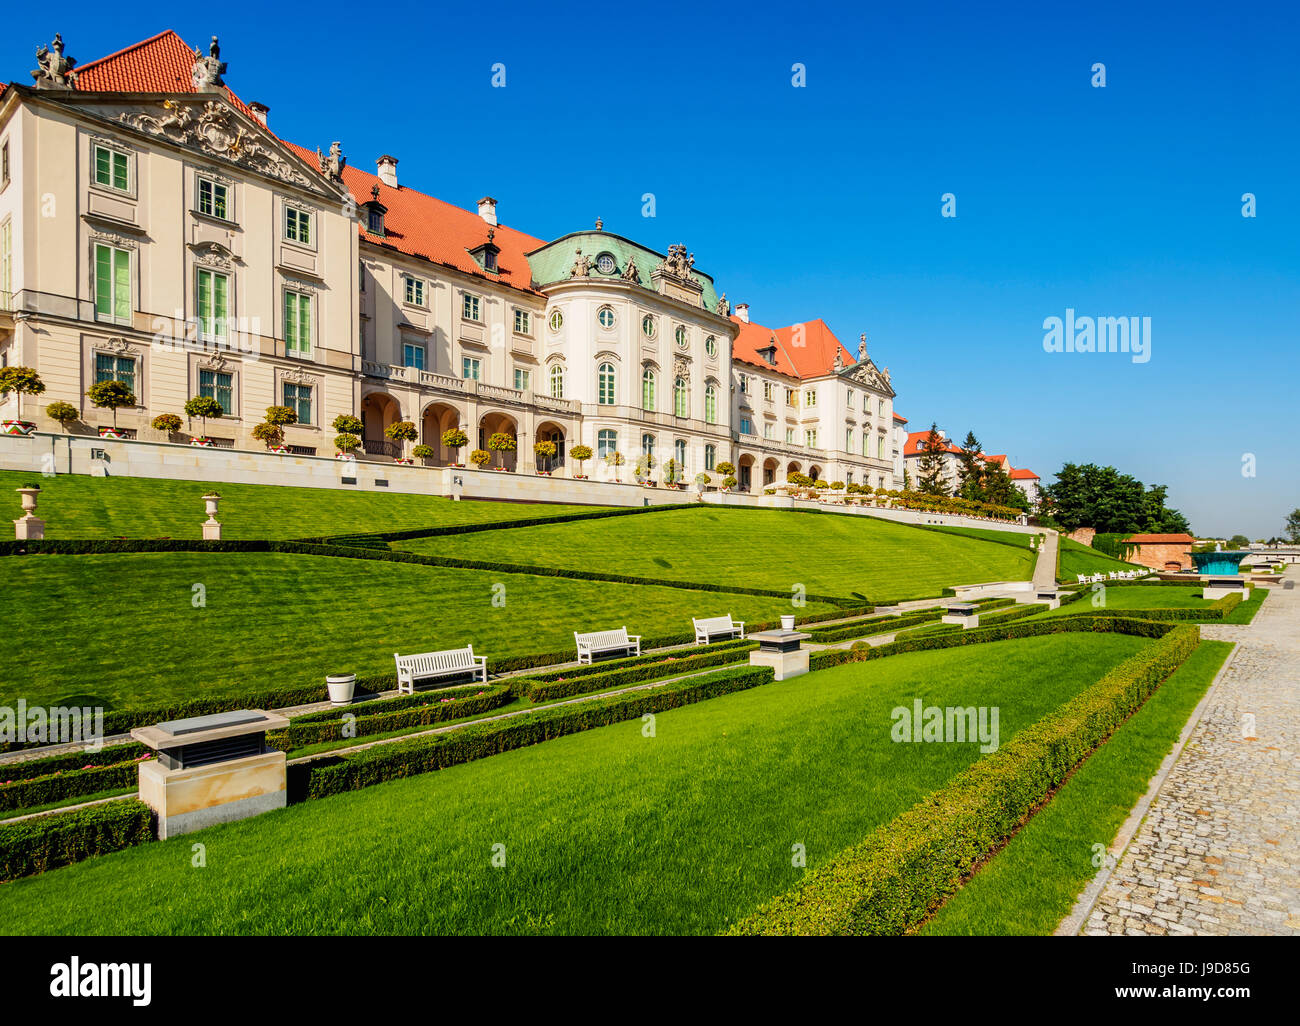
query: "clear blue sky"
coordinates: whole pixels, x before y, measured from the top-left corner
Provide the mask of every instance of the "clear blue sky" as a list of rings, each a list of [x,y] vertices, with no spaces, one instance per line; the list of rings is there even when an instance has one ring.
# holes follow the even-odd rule
[[[986,447],[1048,478],[1065,461],[1111,463],[1149,483],[1165,483],[1199,534],[1273,535],[1300,500],[1300,465],[1294,441],[1300,308],[1300,141],[1300,15],[1291,4],[890,4],[875,12],[844,4],[337,4],[323,0],[306,17],[270,4],[225,6],[200,16],[175,4],[11,9],[0,49],[5,79],[27,81],[36,45],[63,31],[69,54],[84,62],[171,27],[193,45],[219,33],[232,89],[268,104],[278,133],[310,147],[340,139],[352,164],[371,169],[378,154],[395,154],[403,182],[468,208],[484,193],[497,197],[502,221],[546,239],[604,220],[607,228],[659,249],[683,241],[733,302],[750,302],[753,319],[776,326],[822,316],[851,349],[865,330],[873,358],[892,371],[900,410],[918,430],[935,419],[955,437],[973,428]],[[1136,365],[1124,354],[1045,354],[1042,322],[1070,307],[1082,315],[1151,317],[1152,360]],[[956,194],[957,218],[940,217],[942,193]],[[1244,192],[1257,195],[1258,217],[1240,216]],[[1106,64],[1106,88],[1090,86],[1094,62]],[[506,65],[506,88],[491,88],[493,63]],[[793,63],[806,65],[806,88],[791,87]],[[1241,476],[1243,453],[1256,455],[1257,477]],[[655,193],[657,217],[640,216],[645,192]]]

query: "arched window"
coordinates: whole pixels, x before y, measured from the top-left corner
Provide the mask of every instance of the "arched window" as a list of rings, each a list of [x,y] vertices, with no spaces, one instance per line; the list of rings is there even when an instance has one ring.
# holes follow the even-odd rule
[[[688,401],[685,380],[681,377],[676,377],[674,384],[674,407],[675,415],[679,417],[684,417],[688,416]]]
[[[705,471],[714,471],[716,460],[716,447],[710,444],[705,446]]]
[[[706,386],[705,395],[705,418],[706,422],[712,424],[717,423],[717,389],[715,385],[711,384]]]
[[[596,454],[597,458],[603,460],[610,454],[617,451],[617,432],[612,429],[603,429],[598,432],[597,439],[597,450]]]
[[[653,455],[655,448],[655,435],[646,433],[642,435],[641,442],[641,450],[644,455]]]
[[[602,363],[598,369],[598,405],[615,405],[615,367],[610,363]]]
[[[675,457],[681,471],[684,473],[687,466],[687,445],[686,440],[675,440]]]
[[[648,367],[643,370],[642,384],[643,388],[643,410],[652,411],[656,409],[656,376],[654,370]]]
[[[564,398],[564,374],[563,367],[557,364],[550,369],[550,394],[552,398],[559,399]]]

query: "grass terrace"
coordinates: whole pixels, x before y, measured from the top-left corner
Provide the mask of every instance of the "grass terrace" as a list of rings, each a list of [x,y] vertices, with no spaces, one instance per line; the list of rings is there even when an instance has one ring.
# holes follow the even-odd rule
[[[1079,574],[1086,575],[1124,571],[1140,570],[1146,572],[1148,568],[1112,558],[1088,546],[1061,535],[1059,541],[1058,580],[1067,583],[1075,583]]]
[[[639,718],[433,772],[291,807],[286,810],[102,857],[0,887],[0,926],[6,933],[323,934],[714,933],[796,883],[805,871],[792,865],[792,852],[802,845],[811,870],[916,803],[981,757],[975,744],[902,744],[891,741],[892,710],[921,697],[927,704],[999,706],[1002,744],[1152,642],[1122,635],[1079,634],[1039,637],[855,663],[658,714],[654,737],[645,738]],[[190,866],[190,846],[198,840],[207,846],[207,869],[197,874]],[[492,868],[493,845],[504,845],[505,866]]]
[[[589,567],[637,576],[782,590],[802,584],[808,593],[848,597],[856,593],[878,602],[936,596],[954,582],[1028,580],[1033,572],[1033,556],[1026,543],[1023,550],[953,533],[937,532],[861,516],[706,507],[627,517],[394,542],[396,547],[425,553],[463,558],[580,569]]]
[[[13,556],[0,559],[0,617],[14,627],[0,637],[0,704],[23,697],[32,703],[53,704],[74,695],[111,709],[150,706],[221,690],[244,691],[263,684],[322,683],[327,673],[355,672],[360,676],[393,672],[393,654],[472,645],[492,659],[571,650],[574,630],[627,626],[630,633],[651,637],[689,632],[691,616],[728,611],[746,622],[772,621],[791,608],[783,599],[364,560],[272,553],[169,552],[67,556]],[[504,584],[504,606],[493,606],[493,585]],[[195,605],[196,586],[202,586],[202,607]],[[809,602],[808,613],[831,608]]]
[[[102,478],[67,474],[46,478],[35,472],[0,471],[0,495],[7,495],[19,515],[13,489],[34,481],[42,487],[38,514],[46,520],[46,538],[200,538],[204,515],[201,495],[215,489],[222,497],[219,515],[225,540],[280,539],[510,521],[575,512],[594,512],[602,507],[472,501],[378,491],[356,492],[301,487],[180,481],[165,479],[117,477]]]

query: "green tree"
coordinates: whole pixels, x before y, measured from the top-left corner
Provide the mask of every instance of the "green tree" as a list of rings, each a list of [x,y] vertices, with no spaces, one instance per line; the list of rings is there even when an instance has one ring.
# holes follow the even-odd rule
[[[958,488],[957,493],[960,497],[975,501],[985,501],[985,491],[983,481],[985,473],[985,467],[981,445],[972,431],[968,431],[958,456]]]
[[[0,399],[12,391],[16,396],[17,410],[16,419],[21,420],[22,395],[39,395],[45,391],[45,385],[37,373],[33,368],[22,366],[7,366],[0,368]]]
[[[1300,544],[1300,507],[1290,513],[1286,519],[1284,529],[1288,541],[1292,544]]]
[[[975,499],[994,505],[1010,506],[1014,486],[1003,464],[996,461],[989,461],[984,464],[984,473],[979,495]]]
[[[189,418],[198,417],[202,420],[202,435],[206,438],[206,422],[207,418],[220,419],[224,413],[220,404],[215,398],[208,396],[196,396],[185,402],[184,411]]]
[[[517,443],[515,437],[505,432],[495,432],[489,438],[487,444],[489,450],[497,453],[497,467],[500,468],[504,465],[502,453],[516,451]]]
[[[546,440],[534,442],[534,452],[536,457],[540,458],[543,462],[543,471],[549,473],[551,466],[550,460],[557,454],[556,444],[552,441]]]
[[[68,431],[69,425],[75,422],[79,416],[78,408],[69,403],[61,401],[57,401],[46,405],[46,415],[59,424],[64,431]]]
[[[578,464],[578,476],[583,476],[582,471],[583,464],[588,460],[592,458],[593,453],[590,447],[583,445],[576,445],[571,449],[569,454]]]
[[[441,437],[441,443],[452,451],[453,455],[452,463],[459,463],[458,454],[459,450],[468,444],[468,437],[464,431],[457,427],[445,430]]]
[[[1236,534],[1231,537],[1228,542],[1230,548],[1237,549],[1246,549],[1251,542],[1247,536],[1240,534]]]
[[[418,440],[418,430],[415,424],[409,421],[397,421],[385,428],[384,433],[390,439],[398,443],[400,452],[404,458],[407,443]]]
[[[946,441],[939,435],[936,423],[932,423],[928,435],[922,442],[922,453],[918,462],[919,482],[919,490],[923,493],[936,496],[947,496],[948,490],[944,478]]]
[[[1109,466],[1066,464],[1056,473],[1056,480],[1044,489],[1052,517],[1067,532],[1083,526],[1093,527],[1100,533],[1191,533],[1188,521],[1180,512],[1165,505],[1167,490],[1165,486],[1145,487],[1142,482]]]
[[[86,391],[86,395],[93,405],[99,408],[109,408],[113,414],[113,425],[116,430],[116,415],[118,408],[135,405],[136,399],[131,389],[123,382],[119,380],[106,380],[91,385]]]

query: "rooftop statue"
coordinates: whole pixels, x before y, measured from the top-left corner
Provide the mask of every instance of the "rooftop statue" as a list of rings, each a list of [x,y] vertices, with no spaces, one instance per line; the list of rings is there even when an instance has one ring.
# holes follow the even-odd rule
[[[340,141],[334,141],[330,147],[328,155],[323,155],[318,147],[317,155],[320,172],[333,180],[341,180],[341,173],[346,164],[346,158],[342,153]]]
[[[64,87],[69,88],[75,86],[76,74],[74,70],[76,63],[75,59],[64,56],[64,45],[60,32],[56,34],[49,48],[42,45],[37,48],[38,69],[32,71],[31,74],[38,88]]]
[[[639,270],[636,265],[635,257],[631,256],[621,276],[622,280],[635,284],[640,284],[640,275]]]
[[[715,312],[720,315],[725,317],[730,315],[731,306],[724,291],[716,304]]]
[[[192,70],[192,81],[196,89],[215,88],[225,86],[222,76],[227,69],[227,64],[221,61],[218,37],[214,35],[211,39],[208,56],[204,56],[197,47],[194,51],[195,58]]]
[[[592,268],[590,259],[583,254],[580,248],[577,251],[577,255],[570,273],[570,278],[590,276]]]

